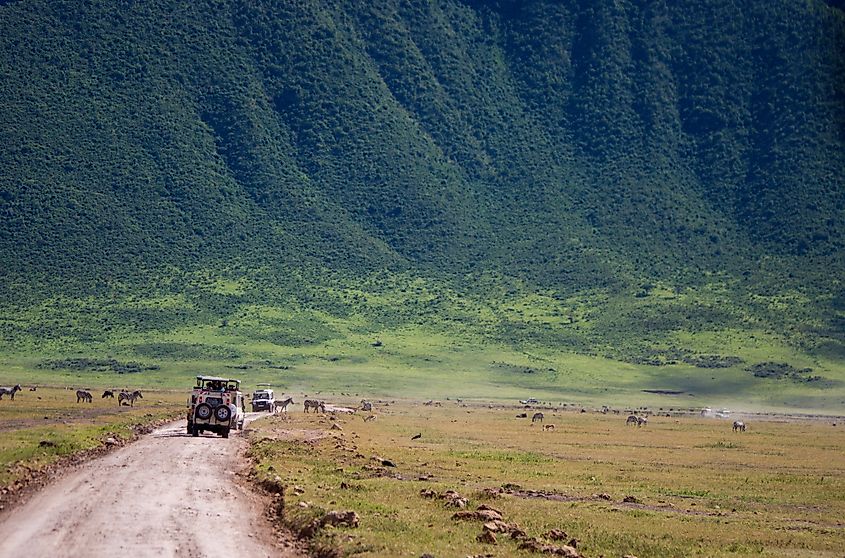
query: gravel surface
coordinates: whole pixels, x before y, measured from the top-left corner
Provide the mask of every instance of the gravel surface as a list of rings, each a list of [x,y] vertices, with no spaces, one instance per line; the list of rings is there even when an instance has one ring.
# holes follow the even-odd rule
[[[0,557],[71,557],[156,556],[203,557],[210,556],[279,557],[300,556],[293,551],[276,544],[272,527],[263,514],[267,503],[236,475],[248,465],[243,455],[247,443],[241,433],[233,432],[228,440],[208,433],[196,438],[187,435],[183,420],[162,427],[138,441],[105,456],[87,463],[46,487],[24,504],[6,513],[0,520]],[[248,413],[247,420],[257,418],[262,413]]]

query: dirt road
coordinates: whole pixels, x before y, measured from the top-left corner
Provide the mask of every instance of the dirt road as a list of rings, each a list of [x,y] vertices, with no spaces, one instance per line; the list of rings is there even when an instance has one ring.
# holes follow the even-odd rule
[[[235,432],[228,440],[209,434],[195,438],[185,435],[184,420],[166,426],[130,445],[85,465],[42,490],[29,501],[0,519],[0,557],[46,557],[177,556],[181,557],[232,556],[256,557],[297,555],[274,545],[271,527],[263,516],[264,502],[236,480],[235,472],[243,467],[244,438]]]

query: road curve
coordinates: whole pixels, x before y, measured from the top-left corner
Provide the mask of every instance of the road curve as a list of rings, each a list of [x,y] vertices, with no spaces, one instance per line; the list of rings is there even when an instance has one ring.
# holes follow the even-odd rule
[[[274,545],[271,527],[263,515],[262,501],[236,481],[235,473],[243,467],[242,453],[246,443],[240,433],[227,439],[209,434],[194,438],[185,433],[184,420],[161,428],[134,443],[86,464],[43,489],[23,505],[4,515],[0,522],[0,556],[34,558],[146,556],[211,557],[230,556],[261,557],[297,556]]]

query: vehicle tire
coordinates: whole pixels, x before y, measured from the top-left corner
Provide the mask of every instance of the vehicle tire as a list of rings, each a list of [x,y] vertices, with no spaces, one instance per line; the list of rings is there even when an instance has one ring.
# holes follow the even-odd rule
[[[204,420],[208,420],[212,415],[212,409],[209,405],[205,403],[200,403],[202,404],[197,405],[195,412],[196,417]]]
[[[232,412],[230,408],[225,405],[220,405],[215,411],[215,415],[218,421],[222,422],[226,422],[230,420],[232,416]]]
[[[193,433],[193,424],[190,422],[188,422],[187,427],[187,434],[189,434],[189,435]]]
[[[229,429],[225,429],[221,431],[221,436],[224,438],[228,438],[229,436]]]
[[[244,420],[241,420],[238,425],[238,430],[243,431],[244,425]]]
[[[191,431],[192,432],[190,432],[193,437],[198,437],[199,433],[199,428],[196,426],[192,426]]]

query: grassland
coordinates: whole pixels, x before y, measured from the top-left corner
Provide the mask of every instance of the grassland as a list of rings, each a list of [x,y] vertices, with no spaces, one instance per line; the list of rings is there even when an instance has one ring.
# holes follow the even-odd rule
[[[617,405],[728,407],[746,410],[837,413],[845,400],[845,369],[840,360],[804,353],[766,330],[676,332],[665,340],[663,353],[652,352],[644,362],[621,361],[595,351],[576,352],[541,341],[505,342],[483,334],[478,323],[445,326],[435,317],[430,324],[405,323],[396,327],[376,326],[355,314],[347,319],[328,318],[307,327],[333,331],[327,338],[294,344],[268,341],[254,331],[260,328],[283,335],[279,324],[261,324],[261,317],[233,318],[224,329],[217,325],[186,327],[173,332],[149,332],[114,337],[113,341],[68,347],[54,346],[0,356],[0,386],[21,383],[60,386],[122,386],[128,383],[146,388],[183,389],[192,384],[194,375],[210,373],[237,376],[248,390],[260,383],[269,383],[278,390],[295,393],[326,392],[358,392],[381,397],[413,396],[418,398],[479,397],[506,402],[532,397],[545,401]],[[755,377],[748,367],[768,362],[788,363],[797,370],[812,369],[805,377]],[[703,368],[687,361],[689,356],[712,355],[738,358],[723,368]],[[642,391],[663,390],[681,393],[673,398]],[[294,314],[276,309],[275,313],[290,323]],[[302,337],[309,330],[286,325]],[[268,317],[271,309],[261,309],[261,316]],[[229,332],[251,330],[252,334]],[[696,351],[678,349],[695,346]]]
[[[354,510],[361,516],[359,529],[328,528],[313,540],[313,550],[331,555],[330,548],[361,556],[419,556],[427,551],[436,556],[529,556],[503,534],[495,546],[475,541],[482,529],[481,522],[456,522],[442,500],[420,497],[421,490],[454,490],[469,499],[469,510],[485,503],[502,512],[506,522],[515,522],[530,536],[540,536],[552,529],[563,529],[585,557],[635,555],[639,557],[804,556],[839,557],[845,549],[845,469],[841,458],[845,445],[845,425],[832,426],[830,421],[802,422],[750,419],[748,433],[733,434],[729,421],[688,416],[653,416],[646,428],[625,427],[623,415],[545,409],[546,421],[557,426],[551,433],[514,416],[524,409],[443,401],[444,407],[424,406],[419,402],[405,400],[375,405],[376,420],[363,422],[361,416],[340,415],[336,418],[292,413],[289,419],[270,418],[254,423],[250,434],[259,477],[271,479],[277,476],[285,486],[283,522],[297,526],[327,510]],[[396,467],[382,465],[382,459],[390,459]],[[336,422],[343,431],[329,429]]]

